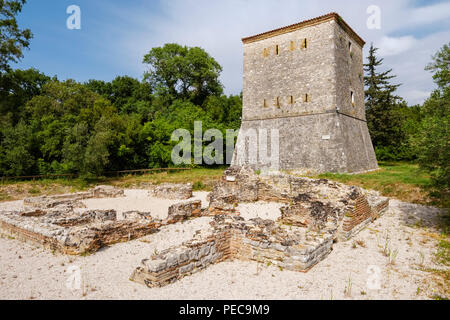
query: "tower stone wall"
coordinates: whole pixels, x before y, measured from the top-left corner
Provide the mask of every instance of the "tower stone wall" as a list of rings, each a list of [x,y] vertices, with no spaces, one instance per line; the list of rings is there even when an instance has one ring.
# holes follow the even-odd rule
[[[246,133],[253,130],[258,133],[258,138],[267,131],[269,144],[266,148],[270,151],[270,129],[277,129],[279,133],[279,170],[303,170],[313,172],[358,172],[372,170],[378,168],[365,117],[363,70],[363,50],[364,42],[342,19],[339,15],[333,13],[286,27],[243,39],[244,49],[243,110],[241,129],[237,143],[237,150],[247,147],[255,142],[246,137]],[[257,169],[263,169],[269,165],[258,158],[256,163],[251,162],[247,152],[245,157],[239,157],[236,151],[232,164],[250,165]]]

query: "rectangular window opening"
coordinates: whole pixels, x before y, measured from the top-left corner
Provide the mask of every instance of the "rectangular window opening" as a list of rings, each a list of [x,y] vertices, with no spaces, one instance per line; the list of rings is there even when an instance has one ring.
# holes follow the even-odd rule
[[[267,103],[265,98],[263,101],[263,107],[266,108],[267,107]]]
[[[306,103],[310,102],[310,98],[309,94],[305,94],[304,97],[303,101]]]
[[[290,98],[289,102],[290,100],[290,104],[294,104],[295,103],[294,98],[291,94]]]
[[[354,93],[355,92],[351,91],[351,100],[352,106],[355,106],[355,100]]]
[[[275,55],[279,55],[279,45],[276,45],[275,48]]]
[[[279,109],[281,105],[280,102],[280,97],[277,97],[276,100],[276,105]]]
[[[306,38],[302,39],[301,48],[303,49],[307,49],[308,47],[308,40],[309,39]]]

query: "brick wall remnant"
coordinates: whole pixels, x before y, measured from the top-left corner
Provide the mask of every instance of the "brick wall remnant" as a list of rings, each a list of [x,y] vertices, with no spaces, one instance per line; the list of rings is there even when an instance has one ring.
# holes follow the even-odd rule
[[[237,259],[242,260],[255,261],[266,264],[273,264],[282,269],[297,271],[306,271],[323,259],[331,252],[333,240],[332,235],[325,232],[308,232],[303,228],[294,227],[282,225],[270,220],[252,219],[248,221],[236,216],[216,215],[212,224],[214,230],[205,234],[197,234],[195,238],[178,246],[170,248],[148,258],[142,260],[141,264],[134,270],[130,278],[134,281],[146,285],[151,288],[164,286],[184,277],[204,269],[212,264]]]
[[[347,185],[325,179],[315,179],[300,177],[282,173],[270,175],[258,175],[251,168],[232,166],[224,172],[223,178],[218,182],[211,193],[209,211],[210,215],[219,214],[237,214],[235,209],[238,203],[262,201],[283,203],[286,205],[281,208],[281,215],[279,222],[291,225],[299,226],[315,231],[325,229],[333,232],[336,238],[343,240],[347,239],[373,220],[380,216],[387,208],[390,199],[381,196],[375,192],[368,192],[359,187]],[[249,187],[248,192],[242,191]]]

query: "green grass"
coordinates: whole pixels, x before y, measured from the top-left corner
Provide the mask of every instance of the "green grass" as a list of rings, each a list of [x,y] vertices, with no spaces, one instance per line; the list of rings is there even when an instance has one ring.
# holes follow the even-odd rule
[[[223,174],[224,168],[211,169],[199,168],[195,168],[191,170],[163,172],[157,172],[145,174],[141,174],[112,177],[103,177],[87,179],[76,178],[76,179],[63,178],[51,179],[46,179],[31,181],[13,181],[15,180],[3,181],[0,185],[0,201],[8,201],[20,199],[30,196],[35,196],[43,194],[48,195],[82,191],[86,190],[100,184],[113,185],[119,187],[127,188],[142,183],[152,183],[156,184],[167,183],[192,183],[194,191],[211,191],[216,181],[218,181]]]
[[[418,165],[410,163],[403,163],[381,162],[379,164],[380,169],[376,171],[354,175],[348,174],[338,174],[328,173],[322,174],[316,177],[333,180],[351,185],[356,185],[368,189],[376,190],[385,196],[396,198],[403,201],[424,204],[431,204],[432,200],[429,196],[427,190],[431,180],[429,175],[419,169]]]
[[[89,179],[71,179],[67,178],[47,179],[32,181],[6,181],[0,184],[0,201],[19,199],[27,195],[53,194],[82,191],[100,184],[106,184],[126,188],[143,183],[192,183],[195,191],[201,190],[210,191],[215,183],[223,174],[224,168],[209,169],[205,168],[195,168],[191,170],[182,171],[160,172],[112,177],[104,177]],[[333,180],[347,184],[360,186],[366,189],[371,189],[379,191],[385,196],[408,202],[430,205],[446,206],[442,202],[430,198],[428,187],[430,183],[430,176],[419,169],[418,165],[409,163],[380,162],[380,170],[372,172],[354,175],[325,173],[315,177]]]
[[[449,242],[447,237],[443,237],[440,241],[438,245],[438,249],[436,253],[436,258],[437,262],[446,266],[450,266],[450,242]]]

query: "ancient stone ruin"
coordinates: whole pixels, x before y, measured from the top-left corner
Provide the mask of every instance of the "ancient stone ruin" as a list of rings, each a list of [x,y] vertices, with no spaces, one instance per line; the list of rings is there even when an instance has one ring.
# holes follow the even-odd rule
[[[100,186],[86,192],[24,199],[24,210],[0,211],[0,232],[32,241],[66,254],[92,253],[104,246],[141,237],[159,231],[160,227],[180,222],[192,217],[211,216],[210,231],[198,231],[192,240],[144,258],[131,275],[131,280],[153,287],[163,286],[206,268],[211,264],[238,259],[275,265],[284,269],[306,272],[330,253],[336,241],[347,241],[382,214],[388,208],[389,200],[375,192],[323,179],[312,179],[296,175],[305,170],[311,172],[355,172],[376,169],[377,164],[365,119],[364,96],[362,77],[362,48],[365,42],[335,13],[318,18],[244,39],[244,97],[242,125],[232,166],[228,169],[209,195],[209,207],[203,210],[201,201],[192,199],[192,185],[166,184],[145,186],[150,206],[152,198],[181,200],[168,207],[166,219],[154,219],[150,212],[131,211],[118,213],[113,208],[106,210],[88,210],[82,201],[87,199],[124,197],[124,190],[108,186]],[[267,128],[279,130],[279,169],[285,171],[266,171],[268,163],[248,163],[249,155],[261,161],[261,153],[274,152],[272,141],[267,138]],[[243,216],[245,208],[253,205],[271,209],[272,218],[262,218],[259,214],[246,220]],[[269,144],[250,155],[248,146],[261,146],[261,142],[268,140]],[[249,129],[254,135],[245,136]]]
[[[153,219],[150,212],[131,211],[123,212],[120,219],[115,209],[103,210],[87,210],[82,200],[88,199],[124,197],[124,190],[109,186],[100,186],[86,192],[82,192],[62,195],[37,197],[24,199],[24,209],[20,211],[0,211],[0,232],[28,241],[32,241],[52,250],[67,254],[79,254],[92,253],[103,247],[119,242],[132,240],[158,231],[161,226],[179,222],[191,217],[200,216],[201,212],[201,201],[185,201],[171,205],[168,209],[167,219]],[[178,187],[172,186],[173,192],[179,193],[178,189],[185,193],[189,193],[189,186],[183,185]],[[190,192],[192,196],[192,187]]]
[[[162,286],[188,275],[199,271],[214,263],[236,259],[256,261],[295,271],[306,271],[330,254],[334,241],[344,241],[349,239],[382,214],[388,208],[389,200],[375,192],[368,192],[359,188],[325,180],[318,180],[284,174],[265,176],[258,176],[252,169],[245,167],[230,167],[225,173],[221,181],[217,183],[210,195],[210,206],[205,214],[214,216],[213,231],[206,234],[198,233],[195,238],[177,247],[171,248],[143,260],[140,266],[136,268],[130,279],[151,287]],[[278,202],[282,204],[280,215],[276,221],[257,218],[245,220],[239,214],[239,204],[250,202]]]
[[[155,197],[159,198],[172,199],[190,199],[193,195],[192,184],[170,184],[166,183],[166,184],[155,185],[151,185],[150,188],[149,195]]]
[[[229,167],[209,195],[209,207],[202,209],[202,201],[185,199],[192,191],[192,185],[152,185],[147,187],[149,208],[156,194],[163,193],[169,198],[180,197],[179,202],[170,201],[167,210],[167,216],[163,219],[154,219],[151,212],[129,211],[119,213],[113,208],[106,210],[94,210],[86,208],[84,200],[89,199],[125,197],[124,190],[108,186],[100,186],[85,192],[23,199],[23,210],[0,211],[0,232],[23,240],[30,241],[64,254],[78,254],[93,253],[102,247],[125,241],[129,241],[156,232],[163,226],[182,222],[189,218],[211,216],[211,228],[207,231],[198,231],[193,239],[149,257],[145,257],[131,276],[132,280],[152,287],[165,285],[219,262],[240,259],[275,265],[283,269],[306,272],[331,252],[334,242],[348,240],[383,213],[388,206],[389,200],[375,192],[369,192],[360,188],[322,179],[313,179],[281,173],[262,176],[249,167]],[[243,218],[245,207],[254,205],[266,208],[274,215],[270,218],[263,219],[258,211],[250,218]]]

